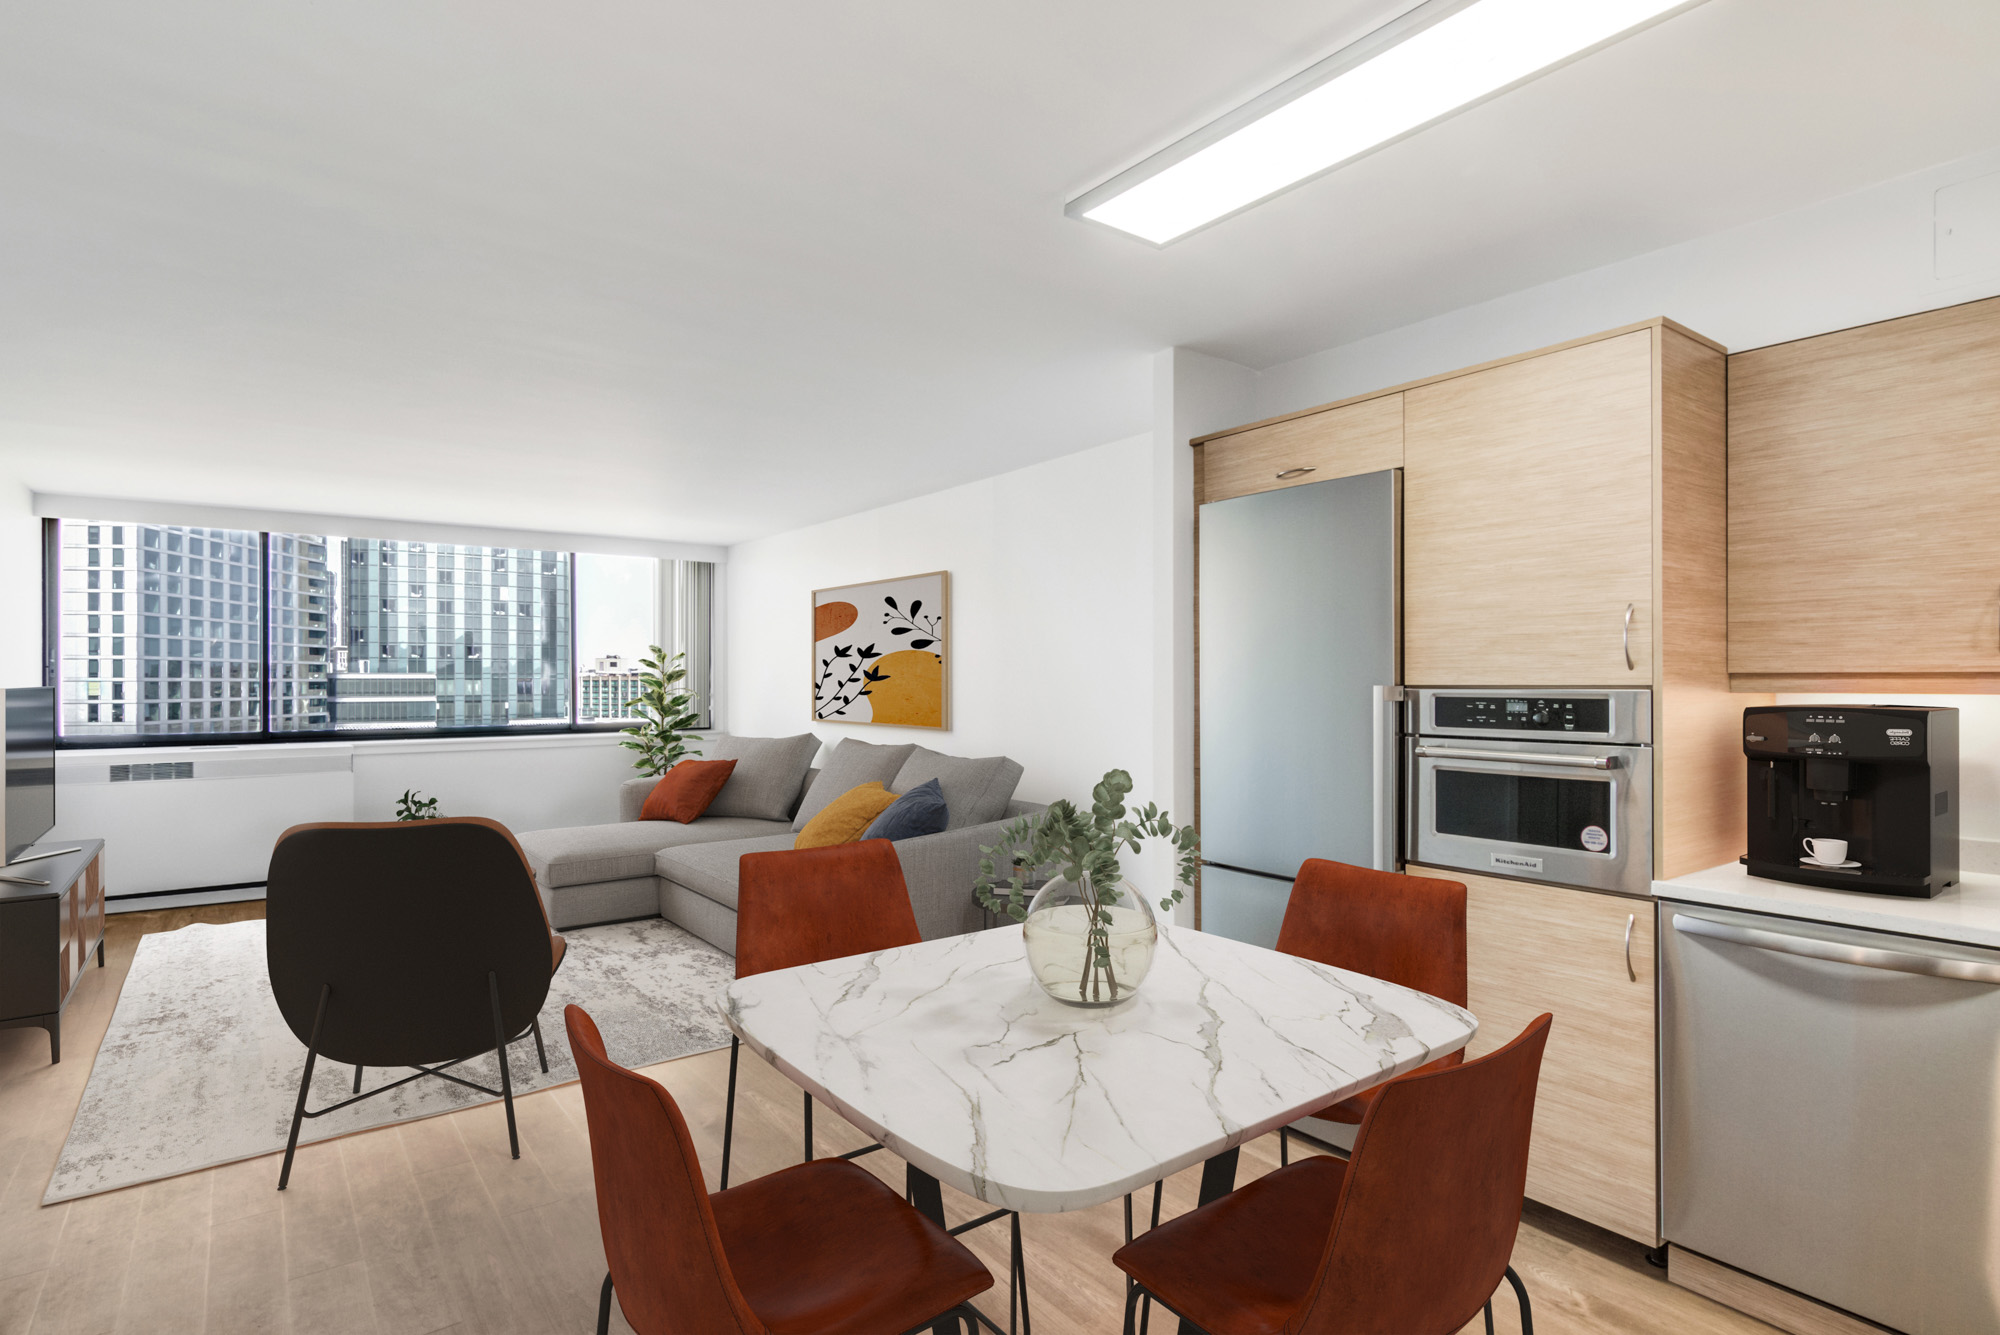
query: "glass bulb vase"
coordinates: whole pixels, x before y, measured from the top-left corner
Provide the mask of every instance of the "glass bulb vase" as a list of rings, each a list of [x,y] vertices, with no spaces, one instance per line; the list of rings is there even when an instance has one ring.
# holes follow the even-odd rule
[[[1151,967],[1159,933],[1152,906],[1133,886],[1122,880],[1101,894],[1087,876],[1081,884],[1059,876],[1042,887],[1030,903],[1022,926],[1029,964],[1038,983],[1049,996],[1066,1004],[1087,1007],[1109,1007],[1133,997]]]

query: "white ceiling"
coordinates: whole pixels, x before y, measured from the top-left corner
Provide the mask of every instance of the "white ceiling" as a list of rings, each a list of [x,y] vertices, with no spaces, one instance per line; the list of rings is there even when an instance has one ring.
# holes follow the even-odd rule
[[[926,0],[807,4],[361,0],[305,4],[77,0],[0,11],[0,447],[20,482],[39,490],[726,542],[929,491],[1148,429],[1150,351],[1182,344],[1259,367],[1846,191],[2000,143],[2000,3],[1973,0],[1718,0],[1164,251],[1062,217],[1062,202],[1378,23],[1409,0],[1021,0],[985,7]]]

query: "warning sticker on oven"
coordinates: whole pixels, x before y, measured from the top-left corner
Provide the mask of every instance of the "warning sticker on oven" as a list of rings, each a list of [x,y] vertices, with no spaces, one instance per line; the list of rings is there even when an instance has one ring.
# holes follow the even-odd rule
[[[1582,847],[1591,852],[1602,852],[1609,848],[1609,839],[1607,831],[1602,826],[1590,825],[1581,830],[1580,839]]]

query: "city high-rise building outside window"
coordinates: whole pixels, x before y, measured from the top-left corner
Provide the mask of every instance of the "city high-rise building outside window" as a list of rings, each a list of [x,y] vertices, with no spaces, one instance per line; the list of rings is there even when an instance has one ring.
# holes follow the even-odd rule
[[[314,735],[612,727],[628,717],[640,658],[654,642],[687,652],[691,687],[707,697],[711,567],[708,563],[321,534],[263,533],[166,525],[64,520],[58,525],[54,569],[62,730],[67,739],[111,741],[220,733],[302,740]]]

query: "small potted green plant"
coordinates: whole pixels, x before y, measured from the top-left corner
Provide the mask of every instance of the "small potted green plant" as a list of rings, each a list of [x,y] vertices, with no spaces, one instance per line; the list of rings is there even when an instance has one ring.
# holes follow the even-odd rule
[[[1151,904],[1124,880],[1119,858],[1121,848],[1137,854],[1148,837],[1167,841],[1177,854],[1176,881],[1170,893],[1159,901],[1161,910],[1170,910],[1193,884],[1199,860],[1199,838],[1192,826],[1174,826],[1166,813],[1150,803],[1130,816],[1123,801],[1134,785],[1128,772],[1112,769],[1093,790],[1089,812],[1058,799],[1039,815],[1023,817],[1005,828],[1000,844],[983,848],[975,894],[983,907],[1022,923],[1030,967],[1041,987],[1056,1000],[1079,1006],[1111,1006],[1132,996],[1150,968],[1159,932]],[[1024,907],[1030,885],[1049,877]],[[1003,863],[1011,868],[1004,880],[998,872]]]
[[[394,818],[399,821],[419,821],[439,818],[437,798],[423,799],[420,790],[406,790],[400,799]]]
[[[669,659],[661,645],[649,646],[649,656],[641,658],[641,691],[628,707],[639,721],[625,730],[620,745],[639,754],[632,766],[646,776],[661,775],[686,756],[700,754],[699,750],[688,746],[689,732],[699,721],[694,694],[685,688],[685,653],[677,653]]]

